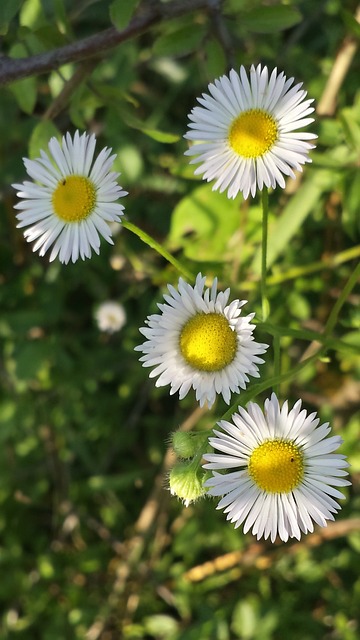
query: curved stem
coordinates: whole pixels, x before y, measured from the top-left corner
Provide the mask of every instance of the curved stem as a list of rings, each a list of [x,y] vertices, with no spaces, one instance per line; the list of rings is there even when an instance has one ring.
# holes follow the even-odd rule
[[[268,276],[266,282],[269,287],[312,274],[317,272],[335,269],[338,266],[355,259],[360,258],[360,244],[335,254],[323,256],[321,261],[314,262],[306,265],[289,268],[286,272],[278,272]],[[242,290],[247,291],[253,291],[258,285],[258,281],[254,280],[253,281],[243,282],[242,285]]]
[[[259,394],[272,387],[274,388],[282,382],[288,381],[295,377],[302,369],[312,362],[325,355],[329,347],[326,343],[316,350],[311,356],[300,362],[292,369],[282,374],[277,372],[274,376],[256,384],[252,385],[251,389],[245,391],[241,393],[240,400],[232,405],[228,411],[223,415],[221,419],[229,419],[234,412],[239,404],[243,406]],[[339,316],[340,311],[347,299],[350,293],[360,278],[360,262],[355,268],[344,287],[340,296],[333,308],[330,314],[322,335],[326,339],[335,327]]]
[[[292,369],[282,374],[276,375],[261,382],[252,385],[250,389],[242,392],[238,401],[229,408],[221,418],[222,420],[226,420],[230,419],[233,413],[237,411],[238,406],[244,406],[262,392],[275,387],[279,384],[290,380],[296,376],[299,372],[312,362],[323,356],[326,352],[326,347],[322,346],[317,351],[307,358],[299,363]]]
[[[175,258],[159,243],[155,240],[148,234],[139,228],[134,224],[125,220],[122,222],[122,226],[130,231],[139,237],[142,241],[153,249],[163,257],[171,264],[187,279],[191,281],[195,280],[195,277],[190,271],[183,267],[181,263]]]
[[[340,295],[334,306],[331,311],[324,330],[324,335],[327,336],[331,333],[337,323],[338,317],[342,307],[346,301],[350,293],[356,284],[359,280],[360,276],[360,261],[349,278]]]

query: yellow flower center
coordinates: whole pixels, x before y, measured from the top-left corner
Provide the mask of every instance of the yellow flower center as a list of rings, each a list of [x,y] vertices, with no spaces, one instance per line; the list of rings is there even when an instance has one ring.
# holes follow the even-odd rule
[[[227,319],[223,315],[216,313],[199,313],[189,319],[182,329],[180,336],[180,350],[187,363],[196,369],[203,371],[218,371],[224,368],[232,362],[236,354],[237,348],[237,336],[236,332],[232,330]]]
[[[62,220],[68,223],[79,222],[85,219],[90,215],[94,208],[96,203],[96,190],[94,184],[87,178],[83,176],[70,175],[59,182],[52,196],[52,202],[56,215]]]
[[[278,137],[278,128],[275,119],[268,113],[260,109],[250,109],[240,114],[231,124],[228,135],[228,140],[231,147],[238,155],[247,158],[257,158],[264,155],[273,145],[276,141]]]
[[[271,493],[288,493],[298,486],[302,479],[304,470],[303,455],[299,448],[291,442],[284,441],[279,439],[274,439],[265,442],[258,446],[252,453],[249,460],[248,469],[251,477],[261,490]]]

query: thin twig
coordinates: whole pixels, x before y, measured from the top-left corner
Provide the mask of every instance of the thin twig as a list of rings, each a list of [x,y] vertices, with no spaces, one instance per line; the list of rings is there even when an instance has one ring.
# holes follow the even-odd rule
[[[45,113],[43,119],[53,120],[55,118],[66,108],[73,94],[79,86],[92,72],[100,60],[92,57],[91,59],[83,61],[78,67],[70,79],[66,81],[60,93],[51,104]]]
[[[135,15],[126,28],[120,31],[113,27],[78,41],[63,46],[54,50],[24,58],[11,58],[7,56],[0,56],[0,85],[4,85],[19,79],[52,71],[67,63],[80,61],[103,54],[122,43],[147,31],[156,24],[179,17],[197,10],[209,10],[209,0],[179,0],[165,5],[152,4],[138,15]]]

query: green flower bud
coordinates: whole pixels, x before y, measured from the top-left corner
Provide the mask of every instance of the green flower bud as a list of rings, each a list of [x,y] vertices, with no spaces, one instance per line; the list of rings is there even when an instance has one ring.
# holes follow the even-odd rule
[[[195,437],[196,434],[189,432],[178,431],[174,433],[173,432],[171,440],[172,446],[177,457],[181,459],[185,459],[192,458],[195,454],[198,447],[198,443]]]
[[[174,466],[169,475],[169,482],[171,494],[175,495],[181,499],[186,507],[192,502],[203,496],[206,492],[203,486],[203,471],[194,466],[192,463],[180,462]]]

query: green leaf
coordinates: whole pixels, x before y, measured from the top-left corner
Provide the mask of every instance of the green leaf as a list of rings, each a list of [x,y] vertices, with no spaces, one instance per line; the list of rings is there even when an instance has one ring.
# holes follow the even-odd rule
[[[47,151],[49,141],[53,137],[57,137],[60,141],[61,136],[60,132],[52,122],[48,120],[44,120],[35,126],[31,135],[29,143],[29,158],[32,159],[39,158],[40,154],[40,150]]]
[[[138,130],[142,132],[158,142],[167,143],[167,144],[176,142],[180,139],[179,135],[159,130],[148,126],[144,121],[139,119],[134,114],[129,112],[129,110],[125,104],[126,102],[131,103],[134,107],[138,107],[138,102],[129,94],[127,94],[117,87],[107,86],[103,83],[96,82],[94,85],[102,98],[110,104],[115,106],[118,114],[127,126]]]
[[[185,25],[177,29],[172,28],[158,38],[153,47],[153,53],[157,56],[175,56],[187,54],[199,48],[206,33],[206,29],[204,25],[193,24],[191,25]]]
[[[46,370],[49,365],[50,353],[49,347],[49,343],[40,341],[34,341],[18,345],[15,353],[16,365],[16,374],[19,379],[26,380],[36,378],[45,367]]]
[[[243,14],[241,20],[241,26],[247,30],[257,33],[268,33],[277,32],[291,27],[302,21],[302,15],[297,9],[287,6],[261,6]]]
[[[130,114],[127,110],[123,109],[121,111],[122,118],[127,126],[138,130],[142,132],[158,142],[167,143],[172,143],[176,142],[180,139],[180,135],[162,131],[148,126],[142,121],[132,114]]]
[[[353,167],[357,159],[357,155],[355,151],[351,152],[348,145],[345,144],[339,145],[330,150],[326,149],[326,152],[312,151],[311,155],[314,167],[318,168],[326,168],[338,170],[345,169]]]
[[[360,205],[360,182],[357,168],[344,176],[343,183],[343,212],[342,216],[345,229],[353,240],[360,236],[360,219],[359,215]]]
[[[47,22],[43,9],[42,5],[41,0],[25,0],[20,15],[20,25],[28,27],[33,30],[39,27],[44,26]]]
[[[15,97],[18,104],[21,110],[30,115],[32,114],[36,103],[37,95],[37,87],[36,80],[33,76],[22,80],[17,81],[10,84],[9,88]]]
[[[139,4],[139,0],[114,0],[110,6],[110,17],[111,21],[116,28],[120,31],[126,28],[129,23],[132,16],[134,12]]]
[[[232,239],[239,226],[239,204],[234,200],[227,199],[224,195],[212,190],[210,184],[196,188],[189,196],[182,199],[173,211],[169,240],[172,250],[182,247],[187,257],[196,261],[225,261],[232,258],[236,250],[232,243]]]
[[[334,172],[325,170],[317,170],[308,176],[306,181],[289,201],[278,220],[269,230],[267,265],[269,267],[274,263],[276,259],[288,245],[293,236],[295,235],[306,218],[314,209],[323,193],[333,187],[334,183]],[[259,275],[261,272],[261,246],[255,256],[252,267],[255,274]]]
[[[124,116],[124,120],[128,126],[139,130],[151,138],[159,142],[165,143],[167,144],[177,142],[180,138],[179,134],[175,134],[148,127],[140,120],[128,114]]]
[[[360,121],[359,116],[355,108],[351,107],[347,107],[342,109],[340,113],[340,118],[344,128],[345,133],[349,142],[353,148],[360,151]]]
[[[8,87],[15,97],[20,109],[29,115],[32,113],[36,103],[37,95],[37,87],[36,78],[31,77],[11,83]],[[11,48],[10,55],[13,58],[19,58],[27,56],[26,48],[20,42]]]
[[[4,35],[7,33],[9,24],[15,16],[19,10],[24,0],[1,0],[0,5],[0,35]]]
[[[145,127],[141,127],[141,131],[153,139],[159,142],[166,143],[172,143],[176,142],[180,139],[180,135],[165,132],[155,129]]]
[[[125,92],[121,87],[109,85],[108,83],[98,81],[95,78],[91,85],[95,88],[96,92],[101,98],[105,102],[112,106],[116,106],[117,110],[121,109],[120,105],[126,102],[131,104],[135,107],[139,107],[139,102],[134,96],[129,93]]]
[[[162,614],[155,614],[144,618],[144,622],[146,631],[154,637],[163,638],[161,639],[170,638],[175,638],[177,634],[179,623],[173,618],[168,615]]]
[[[220,44],[218,40],[212,37],[206,43],[204,47],[205,59],[206,70],[208,78],[215,78],[221,76],[225,72],[227,63],[223,48]]]
[[[341,11],[341,15],[345,25],[353,35],[360,39],[360,24],[355,18],[352,13],[344,9],[344,10]]]
[[[360,348],[360,332],[358,331],[351,331],[344,335],[342,338],[343,341],[348,344],[355,348],[355,349],[359,354]]]
[[[257,598],[254,596],[250,596],[246,599],[239,602],[234,609],[232,623],[231,627],[233,632],[235,632],[236,636],[245,640],[251,639],[255,637],[255,631],[259,626],[260,621],[259,612],[259,606]]]

